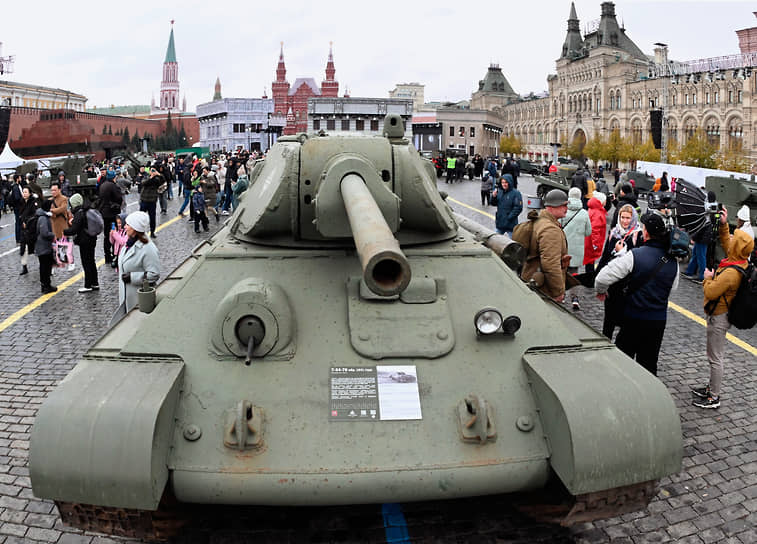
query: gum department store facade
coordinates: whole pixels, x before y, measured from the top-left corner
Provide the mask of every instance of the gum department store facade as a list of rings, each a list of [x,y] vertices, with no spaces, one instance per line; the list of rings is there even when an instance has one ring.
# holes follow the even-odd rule
[[[631,40],[617,23],[614,2],[603,2],[601,6],[601,20],[582,38],[574,5],[571,9],[566,38],[556,66],[557,74],[548,75],[549,96],[517,98],[505,80],[505,87],[490,84],[504,77],[498,67],[492,67],[471,98],[471,110],[489,110],[501,117],[504,135],[515,134],[523,143],[530,159],[549,159],[551,155],[550,143],[590,139],[600,135],[606,139],[614,129],[640,143],[650,138],[650,110],[663,107],[663,89],[668,88],[666,115],[668,142],[683,144],[689,135],[702,128],[710,139],[724,149],[731,145],[741,143],[745,154],[754,162],[757,158],[757,116],[753,115],[757,79],[751,69],[757,58],[757,27],[738,31],[741,55],[681,63],[667,63],[667,47],[657,47],[654,58],[647,57]],[[663,76],[660,71],[663,66],[674,67]]]

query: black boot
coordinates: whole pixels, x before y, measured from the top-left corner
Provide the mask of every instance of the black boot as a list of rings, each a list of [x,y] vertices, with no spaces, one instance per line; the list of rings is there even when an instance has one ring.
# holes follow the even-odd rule
[[[22,265],[22,270],[19,275],[25,275],[29,273],[27,265]]]

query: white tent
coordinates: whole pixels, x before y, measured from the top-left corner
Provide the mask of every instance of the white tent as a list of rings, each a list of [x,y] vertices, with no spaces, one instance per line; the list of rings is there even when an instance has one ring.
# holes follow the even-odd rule
[[[0,156],[0,170],[14,170],[17,166],[26,162],[24,159],[16,155],[11,149],[7,141],[3,150]]]

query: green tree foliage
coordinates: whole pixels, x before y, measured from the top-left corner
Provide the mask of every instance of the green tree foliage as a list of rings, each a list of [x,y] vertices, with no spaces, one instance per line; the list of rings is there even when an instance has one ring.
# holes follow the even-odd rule
[[[651,135],[645,142],[638,146],[637,154],[638,152],[637,160],[652,162],[660,162],[660,150],[655,148]]]
[[[178,147],[183,147],[181,148],[187,147],[188,143],[188,140],[183,123],[181,123],[181,124],[178,136]]]
[[[127,146],[131,143],[128,127],[125,127],[122,133],[122,143]]]
[[[625,160],[625,152],[626,144],[621,136],[620,131],[616,129],[611,132],[604,147],[604,158],[612,163],[614,167],[617,167],[618,162]]]
[[[689,136],[686,143],[682,147],[678,158],[682,164],[704,168],[717,168],[718,162],[718,147],[714,144],[709,142],[707,137],[701,129],[697,129],[695,133]]]
[[[108,135],[113,135],[112,126],[113,125],[109,125],[108,128]]]
[[[606,159],[606,150],[607,144],[606,140],[599,135],[598,135],[588,140],[583,150],[584,155],[596,163],[603,159]]]
[[[503,136],[500,141],[500,152],[506,154],[519,155],[524,153],[525,149],[522,142],[512,133],[507,136]]]
[[[741,142],[736,143],[738,144],[731,145],[724,151],[718,154],[717,160],[718,168],[726,171],[742,173],[750,173],[750,164],[744,152]]]
[[[107,135],[107,124],[104,124],[102,133],[103,135]]]

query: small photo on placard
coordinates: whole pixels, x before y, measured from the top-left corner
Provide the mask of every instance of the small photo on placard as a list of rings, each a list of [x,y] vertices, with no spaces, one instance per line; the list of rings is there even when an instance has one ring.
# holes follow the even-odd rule
[[[405,420],[422,419],[416,365],[395,365],[393,366],[377,366],[378,395],[380,420]]]

